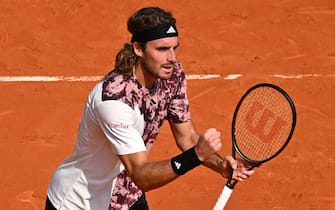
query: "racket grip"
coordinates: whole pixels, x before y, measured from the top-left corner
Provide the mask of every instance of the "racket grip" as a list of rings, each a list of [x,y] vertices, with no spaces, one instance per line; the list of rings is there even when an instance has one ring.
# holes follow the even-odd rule
[[[215,207],[214,205],[213,210],[223,210],[230,197],[232,193],[233,189],[229,187],[226,185],[223,189],[219,197],[216,202]]]

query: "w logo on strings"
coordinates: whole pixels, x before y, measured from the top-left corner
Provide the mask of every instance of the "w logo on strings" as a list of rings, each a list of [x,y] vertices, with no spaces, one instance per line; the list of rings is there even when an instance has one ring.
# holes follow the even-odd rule
[[[271,110],[260,103],[258,102],[254,102],[251,108],[246,115],[246,126],[247,130],[259,138],[264,142],[267,143],[274,139],[280,132],[281,128],[285,126],[287,126],[287,122],[283,119],[278,116],[275,115]]]

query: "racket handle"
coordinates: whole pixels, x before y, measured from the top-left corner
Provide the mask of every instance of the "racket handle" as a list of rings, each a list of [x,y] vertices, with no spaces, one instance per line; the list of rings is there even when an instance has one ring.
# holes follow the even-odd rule
[[[231,195],[233,191],[233,189],[232,189],[226,185],[223,189],[219,197],[216,202],[215,207],[214,205],[213,210],[223,210]]]

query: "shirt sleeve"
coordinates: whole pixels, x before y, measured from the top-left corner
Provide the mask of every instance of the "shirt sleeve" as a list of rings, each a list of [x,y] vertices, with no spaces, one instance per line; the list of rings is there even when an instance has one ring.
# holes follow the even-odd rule
[[[185,74],[182,69],[181,67],[179,70],[178,68],[178,75],[175,77],[177,78],[174,84],[177,84],[174,91],[174,95],[171,101],[168,111],[167,119],[172,122],[175,123],[182,123],[187,122],[191,120],[191,117],[189,103],[187,96],[187,84]]]
[[[95,109],[97,120],[102,130],[106,137],[111,143],[112,147],[116,154],[122,155],[145,151],[146,149],[141,133],[143,132],[141,126],[139,126],[138,120],[142,120],[144,118],[142,116],[130,107],[122,102],[113,100],[109,100],[101,103]]]

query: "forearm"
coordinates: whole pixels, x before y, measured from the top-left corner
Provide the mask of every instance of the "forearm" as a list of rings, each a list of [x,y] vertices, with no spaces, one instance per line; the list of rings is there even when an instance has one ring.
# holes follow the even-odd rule
[[[171,164],[171,160],[166,160],[162,161],[152,162],[147,162],[140,166],[133,169],[130,175],[135,183],[145,192],[154,189],[158,188],[165,185],[179,177],[181,175],[176,173],[173,169]],[[228,164],[223,164],[224,160],[219,154],[215,153],[201,164],[217,172],[223,176],[227,178],[224,171],[230,170]],[[222,166],[226,165],[226,167]]]
[[[195,130],[193,126],[189,129],[186,130],[189,132],[182,133],[185,135],[180,135],[181,133],[179,129],[178,131],[180,132],[173,132],[180,134],[178,135],[175,134],[177,144],[181,151],[185,151],[197,144],[198,141],[200,137],[200,134]],[[221,164],[224,160],[218,153],[211,155],[208,159],[204,160],[202,164],[203,165],[221,174],[223,173]],[[175,125],[174,127],[176,131],[177,126]],[[191,125],[193,124],[188,124]],[[187,135],[184,134],[186,133]]]
[[[186,138],[179,138],[177,142],[178,147],[183,151],[185,151],[191,147],[193,147],[198,141],[200,137],[200,133],[199,135],[194,129],[193,132],[191,132],[190,136]],[[212,155],[208,159],[204,160],[202,164],[203,165],[221,174],[222,173],[222,169],[221,164],[224,159],[218,154],[216,153]]]
[[[209,158],[204,161],[202,165],[203,165],[221,174],[223,173],[222,168],[222,163],[224,160],[220,155],[216,153],[217,154],[214,154]]]
[[[188,150],[168,160],[152,162],[148,162],[145,153],[136,153],[123,156],[119,156],[121,160],[125,166],[130,176],[135,183],[144,191],[148,191],[162,186],[174,180],[179,176],[184,174],[189,171],[201,164],[201,162],[197,155],[194,146]]]
[[[179,175],[174,172],[171,166],[171,161],[169,160],[163,160],[165,161],[149,162],[145,163],[141,166],[137,167],[132,171],[130,175],[135,183],[140,187],[142,191],[147,191],[161,187],[161,186],[165,185],[179,177]]]

